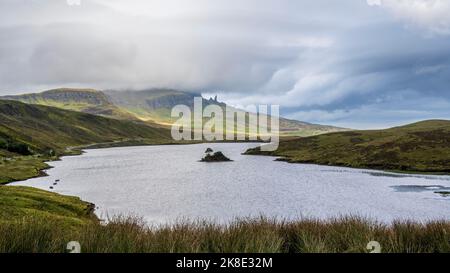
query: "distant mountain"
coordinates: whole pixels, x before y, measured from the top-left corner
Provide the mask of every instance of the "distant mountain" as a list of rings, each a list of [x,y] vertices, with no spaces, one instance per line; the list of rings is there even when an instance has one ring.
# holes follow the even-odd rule
[[[71,110],[118,119],[129,120],[137,120],[135,116],[124,111],[123,111],[111,102],[110,98],[102,92],[91,89],[78,89],[62,88],[60,89],[56,89],[45,91],[41,93],[36,93],[13,96],[6,96],[0,97],[0,99],[18,101],[30,104],[34,104],[57,107],[62,109]]]
[[[387,170],[450,173],[450,120],[430,120],[384,130],[353,131],[332,133],[304,138],[298,138],[282,141],[277,152],[261,152],[259,148],[249,150],[246,154],[261,154],[281,157],[285,160],[294,163],[307,163]]]
[[[170,131],[162,128],[155,128],[136,122],[106,118],[95,115],[45,106],[27,104],[14,101],[0,100],[0,155],[5,155],[9,153],[26,155],[32,153],[46,153],[51,150],[60,154],[64,153],[67,147],[97,143],[120,141],[134,139],[140,139],[155,143],[167,142],[171,141]]]
[[[151,89],[142,91],[103,91],[111,100],[114,104],[127,111],[134,114],[139,118],[145,120],[151,120],[157,123],[171,124],[174,120],[171,116],[171,109],[175,106],[180,104],[188,106],[192,108],[194,103],[194,98],[202,95],[191,93],[168,89]],[[331,132],[347,130],[342,128],[314,124],[282,118],[280,118],[280,130],[283,135],[303,136],[307,136]],[[203,98],[203,106],[215,104],[225,108],[227,105],[212,98],[208,99]],[[234,109],[238,111],[244,110]]]
[[[51,106],[119,119],[126,120],[140,120],[155,125],[167,126],[172,124],[176,120],[170,116],[173,107],[180,104],[193,107],[195,97],[202,95],[169,89],[153,89],[138,91],[99,91],[91,89],[73,89],[63,88],[59,89],[51,90],[40,93],[0,97],[0,99],[15,100],[27,103]],[[282,118],[280,118],[280,134],[287,136],[309,136],[332,132],[342,131],[347,130],[342,128],[314,124]],[[215,104],[225,108],[227,104],[219,102],[215,99],[203,99],[203,106]]]
[[[194,98],[202,96],[200,94],[196,94],[169,89],[148,89],[150,90],[132,91],[102,91],[113,103],[122,109],[133,114],[138,118],[145,121],[151,121],[163,124],[172,124],[175,120],[171,116],[171,111],[174,106],[179,105],[186,105],[192,108],[194,104]],[[226,106],[225,104],[210,100],[203,99],[204,106],[212,104],[216,104],[222,106]]]

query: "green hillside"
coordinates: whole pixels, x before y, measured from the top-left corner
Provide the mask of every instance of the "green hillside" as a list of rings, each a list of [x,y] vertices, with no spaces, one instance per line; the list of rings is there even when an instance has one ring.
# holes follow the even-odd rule
[[[0,99],[14,100],[26,103],[52,106],[64,109],[78,111],[123,120],[139,120],[153,127],[157,126],[166,128],[172,124],[177,119],[171,117],[171,111],[174,106],[179,105],[186,105],[193,108],[194,102],[194,98],[202,95],[170,89],[152,89],[137,91],[99,91],[91,89],[77,89],[61,88],[40,93],[0,97]],[[282,118],[280,118],[280,134],[284,136],[309,136],[332,132],[343,131],[347,129],[330,126],[314,124]],[[203,99],[203,106],[214,105],[218,105],[224,109],[227,105],[211,98],[212,99]],[[243,112],[242,110],[234,109],[239,112]]]
[[[304,138],[297,138],[281,141],[279,149],[274,152],[262,152],[258,149],[249,150],[246,154],[259,154],[279,156],[284,160],[294,163],[307,163],[387,170],[439,173],[450,173],[450,121],[444,120],[430,120],[384,130],[352,131],[327,134]]]
[[[86,146],[91,144],[106,143],[110,145],[117,143],[161,144],[172,142],[169,129],[155,128],[136,122],[105,118],[99,116],[45,106],[24,104],[20,102],[0,100],[0,183],[20,180],[39,175],[46,165],[43,161],[56,158],[60,155],[76,153],[76,146]]]
[[[179,91],[170,89],[148,89],[150,90],[134,91],[103,91],[110,99],[113,103],[123,110],[133,114],[138,118],[145,121],[152,121],[156,123],[167,124],[171,124],[174,120],[171,116],[171,111],[173,107],[180,104],[187,105],[193,107],[194,97],[199,95]]]
[[[175,106],[180,104],[189,106],[192,110],[194,103],[194,98],[202,95],[199,94],[189,93],[170,89],[151,89],[140,91],[103,91],[110,98],[112,102],[123,110],[135,114],[138,118],[164,124],[171,124],[177,119],[171,118],[171,109]],[[343,131],[347,129],[330,126],[314,124],[283,118],[281,117],[279,122],[281,135],[302,136],[308,136],[321,134],[330,132]],[[224,109],[228,106],[214,98],[207,99],[203,98],[203,107],[210,105],[218,105]],[[234,111],[243,112],[243,110],[232,108]]]
[[[153,128],[135,122],[118,120],[73,111],[69,111],[47,106],[31,105],[13,101],[0,101],[0,136],[5,142],[12,141],[28,145],[30,149],[36,152],[44,152],[52,149],[58,152],[64,151],[66,147],[90,144],[92,143],[109,142],[127,139],[145,139],[158,143],[170,140],[170,131],[158,128]]]
[[[138,120],[134,115],[122,110],[111,102],[110,98],[103,93],[93,89],[83,89],[61,88],[46,91],[41,93],[35,93],[13,96],[8,96],[0,97],[0,99],[20,101],[29,104],[34,104],[57,107],[63,109],[77,111],[112,118],[126,120]]]
[[[56,221],[61,225],[67,225],[68,228],[97,219],[93,214],[94,209],[93,204],[81,201],[79,198],[75,197],[64,196],[49,192],[33,188],[26,187],[6,186],[0,186],[0,225],[5,222],[18,221],[27,217],[38,217],[42,219],[46,219]]]

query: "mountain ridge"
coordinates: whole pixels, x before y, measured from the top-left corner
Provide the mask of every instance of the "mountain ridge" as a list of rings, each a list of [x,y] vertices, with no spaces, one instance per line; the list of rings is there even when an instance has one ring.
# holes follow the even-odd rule
[[[152,125],[170,126],[175,120],[171,115],[171,110],[174,106],[179,104],[186,105],[192,108],[193,106],[194,97],[201,96],[200,94],[187,92],[171,89],[150,89],[133,91],[127,90],[120,91],[114,90],[106,90],[102,91],[91,89],[60,88],[37,93],[31,93],[22,95],[6,96],[0,97],[0,99],[13,100],[31,104],[37,104],[77,111],[118,119],[131,120],[138,120],[149,123]],[[280,134],[288,136],[307,136],[339,131],[344,131],[348,129],[325,125],[314,124],[285,118],[280,118]],[[207,99],[203,98],[203,106],[214,104],[223,108],[228,105],[211,98]],[[244,110],[236,109],[239,112]]]
[[[24,103],[42,105],[47,106],[51,106],[68,110],[72,110],[86,113],[96,115],[118,119],[131,120],[137,120],[134,116],[123,111],[113,104],[109,97],[104,93],[94,89],[83,89],[61,88],[44,91],[39,93],[30,93],[19,95],[2,96],[0,99],[19,101]]]

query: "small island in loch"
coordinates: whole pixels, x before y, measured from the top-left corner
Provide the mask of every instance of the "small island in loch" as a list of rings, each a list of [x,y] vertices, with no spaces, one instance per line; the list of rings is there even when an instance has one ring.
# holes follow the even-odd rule
[[[206,153],[205,158],[204,156],[201,160],[201,162],[228,162],[233,161],[227,157],[221,152],[220,151],[213,153],[214,151],[210,148],[208,148],[205,153]]]

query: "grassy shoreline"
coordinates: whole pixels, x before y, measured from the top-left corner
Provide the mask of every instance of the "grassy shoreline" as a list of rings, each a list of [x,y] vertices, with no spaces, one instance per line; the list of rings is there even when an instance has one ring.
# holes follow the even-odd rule
[[[184,145],[203,144],[206,142],[196,141],[166,141],[156,142],[153,140],[148,140],[144,139],[138,140],[129,139],[129,140],[87,144],[74,147],[68,147],[64,153],[56,156],[45,156],[40,154],[27,156],[14,156],[10,162],[15,162],[26,163],[6,166],[5,160],[0,161],[0,186],[33,178],[47,176],[45,171],[52,168],[46,162],[59,161],[62,157],[71,156],[77,156],[83,154],[85,149],[100,149],[122,147],[135,147],[144,146],[167,145]],[[239,141],[235,142],[227,141],[216,141],[207,143],[240,143],[255,142],[253,141]],[[16,174],[10,174],[15,171],[19,173]],[[26,160],[32,158],[35,160]]]
[[[66,196],[51,192],[30,187],[16,186],[0,186],[0,226],[4,224],[19,221],[31,217],[41,218],[47,220],[54,220],[63,225],[77,226],[79,224],[98,220],[94,213],[95,205],[91,203],[83,201],[78,197]]]
[[[194,144],[192,143],[177,143],[165,141],[161,141],[161,143],[147,142],[149,140],[126,140],[124,141],[119,141],[82,145],[74,147],[69,147],[61,154],[53,156],[47,156],[40,154],[25,156],[15,156],[6,160],[0,161],[0,185],[5,185],[11,183],[39,177],[47,176],[45,171],[52,168],[47,162],[59,161],[62,157],[82,155],[85,149],[97,149],[118,147],[141,146],[166,145],[179,145]]]
[[[182,221],[167,225],[150,226],[138,217],[117,217],[102,223],[94,214],[94,204],[83,201],[77,197],[65,196],[29,187],[0,186],[0,253],[65,253],[68,241],[80,241],[83,253],[367,253],[367,244],[371,241],[377,241],[381,244],[383,253],[450,253],[450,220],[424,222],[404,221],[395,221],[386,225],[363,217],[342,217],[328,220],[306,219],[287,221],[265,218],[241,218],[223,225],[208,221]]]
[[[300,220],[291,222],[271,220],[266,218],[237,220],[225,226],[210,222],[183,222],[171,225],[159,226],[148,226],[138,217],[121,217],[113,219],[107,223],[101,223],[94,213],[95,205],[76,198],[25,187],[9,187],[0,185],[0,253],[65,253],[68,241],[79,241],[82,246],[82,252],[97,253],[153,253],[157,252],[168,253],[321,253],[340,253],[344,252],[367,253],[367,243],[374,240],[380,242],[383,253],[424,253],[450,252],[450,221],[438,221],[423,223],[409,221],[397,222],[387,225],[356,217],[346,217],[328,220]],[[81,154],[80,146],[64,156]],[[52,160],[61,160],[56,155]],[[38,158],[42,160],[49,158]]]
[[[277,160],[293,163],[312,164],[367,169],[414,174],[450,174],[450,121],[444,120],[429,120],[404,126],[381,130],[352,131],[333,133],[303,138],[281,139],[278,150],[273,152],[262,151],[258,148],[245,151],[246,155],[263,155],[280,157]]]
[[[287,162],[285,163],[296,164],[317,165],[324,166],[337,167],[341,167],[361,170],[376,171],[380,171],[384,172],[397,174],[414,175],[414,174],[421,175],[428,175],[445,176],[450,175],[450,172],[446,172],[424,171],[407,170],[389,169],[384,169],[380,168],[380,169],[362,166],[350,166],[343,164],[332,164],[334,165],[317,163],[297,161],[290,159],[286,157],[280,157],[275,155],[271,155],[243,153],[247,155],[262,156],[269,156],[276,157],[273,161]]]
[[[62,157],[82,155],[84,149],[98,149],[118,147],[144,146],[163,145],[185,145],[200,144],[203,142],[172,142],[150,143],[140,140],[127,140],[125,141],[120,141],[105,143],[89,144],[70,149],[69,152],[56,156],[50,157],[41,155],[21,156],[14,157],[11,162],[0,162],[0,185],[5,185],[11,183],[39,177],[47,176],[45,171],[52,168],[45,162],[59,161]],[[345,164],[336,163],[330,164],[326,164],[319,162],[314,162],[297,160],[284,156],[277,155],[277,153],[266,153],[250,149],[243,154],[247,155],[268,156],[277,157],[275,161],[281,161],[293,164],[297,163],[306,164],[310,164],[326,166],[345,167],[349,168],[360,169],[374,170],[402,174],[435,175],[450,175],[450,172],[442,172],[418,170],[403,170],[395,169],[377,168],[370,166],[356,166]],[[13,162],[18,162],[21,164],[12,165]]]
[[[26,180],[32,178],[47,176],[45,171],[51,168],[46,162],[53,161],[58,159],[45,158],[41,158],[34,156],[17,156],[0,162],[0,186],[15,182]]]

